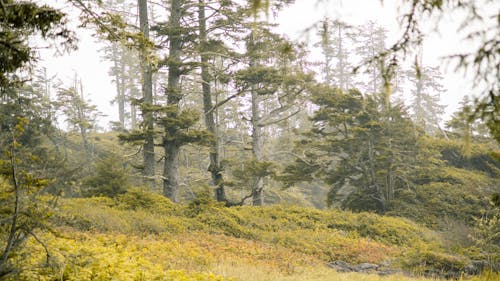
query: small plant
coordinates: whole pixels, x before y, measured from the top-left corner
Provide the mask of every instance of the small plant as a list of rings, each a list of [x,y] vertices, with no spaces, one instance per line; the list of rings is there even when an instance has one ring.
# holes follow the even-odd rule
[[[474,242],[476,247],[480,249],[481,256],[485,259],[489,267],[488,270],[493,271],[500,271],[500,206],[495,205],[493,201],[491,201],[489,210],[483,212],[483,215],[477,219],[472,235],[470,236]]]
[[[114,197],[127,191],[129,179],[128,178],[127,170],[123,167],[121,159],[115,155],[110,155],[101,159],[96,163],[94,168],[95,174],[84,179],[82,187],[82,195],[87,197],[102,196]]]

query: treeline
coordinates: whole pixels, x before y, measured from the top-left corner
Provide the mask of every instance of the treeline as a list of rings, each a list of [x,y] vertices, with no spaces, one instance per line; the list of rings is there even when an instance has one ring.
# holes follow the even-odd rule
[[[117,121],[111,125],[116,133],[97,134],[99,112],[85,97],[85,88],[76,76],[70,87],[55,82],[40,70],[30,77],[27,66],[35,59],[26,34],[60,40],[69,48],[75,47],[74,35],[64,26],[64,13],[31,3],[11,2],[1,10],[2,41],[0,71],[1,215],[2,255],[0,259],[0,277],[14,270],[10,262],[16,251],[30,236],[38,240],[36,229],[44,229],[58,198],[43,196],[49,194],[70,197],[115,196],[134,186],[161,193],[175,202],[189,201],[202,186],[210,187],[217,201],[227,206],[250,204],[257,206],[278,202],[294,202],[322,207],[328,205],[358,211],[372,211],[407,216],[430,225],[438,224],[450,205],[456,211],[445,215],[471,226],[482,211],[490,210],[488,197],[498,191],[498,146],[491,140],[487,126],[491,121],[471,117],[476,105],[466,100],[448,123],[441,120],[443,108],[439,103],[439,95],[443,92],[437,68],[416,63],[414,69],[397,69],[397,62],[385,53],[385,31],[372,22],[357,28],[326,19],[318,24],[316,42],[324,57],[318,62],[308,61],[308,48],[277,33],[255,6],[239,1],[170,1],[165,8],[140,0],[138,4],[121,1],[94,6],[80,1],[71,1],[82,13],[82,20],[108,41],[102,55],[113,62],[110,72],[116,86]],[[293,1],[272,1],[267,9],[268,13],[277,13]],[[435,197],[436,189],[446,191],[450,198]],[[462,203],[468,208],[456,208]],[[117,145],[116,135],[123,146]]]
[[[110,125],[126,148],[117,148],[115,161],[135,176],[136,182],[153,191],[159,190],[176,203],[192,196],[191,185],[206,184],[213,187],[216,199],[230,205],[263,205],[266,201],[264,192],[299,186],[300,192],[317,206],[332,205],[385,212],[400,190],[412,188],[422,182],[421,176],[443,161],[441,152],[429,146],[429,137],[465,141],[457,156],[466,163],[471,155],[471,138],[480,142],[489,142],[488,128],[481,119],[471,119],[475,104],[465,98],[459,111],[446,123],[441,119],[445,107],[438,102],[444,92],[438,67],[424,66],[419,60],[410,70],[399,67],[386,51],[386,31],[372,22],[357,27],[325,18],[315,26],[314,48],[322,52],[321,61],[310,61],[308,54],[311,50],[306,44],[294,42],[275,32],[272,24],[250,5],[237,2],[172,1],[167,8],[142,2],[110,1],[86,9],[82,2],[74,1],[74,5],[83,10],[82,21],[93,26],[108,45],[100,53],[114,65],[109,71],[115,85],[118,120]],[[92,135],[97,129],[100,114],[86,97],[85,88],[76,75],[70,86],[47,75],[42,68],[25,86],[5,89],[12,95],[3,95],[5,115],[32,118],[29,125],[45,136],[65,161],[69,161],[68,148],[80,158],[71,168],[76,171],[67,185],[61,184],[58,192],[67,196],[83,196],[86,177],[92,177],[101,160]],[[277,13],[291,3],[276,0],[269,8],[270,12]],[[495,160],[482,158],[483,164],[476,164],[496,174]],[[7,119],[5,127],[15,126],[17,118]],[[268,203],[277,201],[271,193]],[[82,152],[75,150],[81,142]]]

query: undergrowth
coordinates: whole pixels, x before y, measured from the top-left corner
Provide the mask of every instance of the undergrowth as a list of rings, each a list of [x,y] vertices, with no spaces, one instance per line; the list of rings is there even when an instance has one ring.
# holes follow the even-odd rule
[[[25,251],[14,257],[20,271],[8,280],[236,280],[412,280],[412,278],[399,274],[383,277],[372,274],[350,273],[337,273],[326,264],[339,259],[352,264],[375,263],[387,268],[402,269],[417,276],[425,274],[443,276],[443,271],[463,272],[468,259],[448,252],[439,234],[405,219],[381,216],[369,213],[356,213],[333,210],[324,211],[307,208],[278,206],[254,207],[247,206],[227,208],[212,200],[196,200],[186,205],[174,204],[160,195],[136,190],[131,190],[114,198],[94,198],[62,199],[51,220],[53,231],[37,233],[37,239],[30,239]],[[494,280],[499,276],[492,273],[490,280]],[[434,280],[421,277],[414,280]]]

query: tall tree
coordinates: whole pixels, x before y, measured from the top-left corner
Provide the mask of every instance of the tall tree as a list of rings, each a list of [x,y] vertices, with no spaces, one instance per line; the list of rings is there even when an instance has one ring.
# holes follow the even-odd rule
[[[221,163],[218,132],[214,115],[214,110],[212,100],[212,96],[211,83],[213,79],[210,73],[209,58],[210,44],[207,32],[206,1],[204,0],[199,0],[198,5],[198,25],[200,61],[203,102],[204,121],[207,129],[214,137],[210,147],[209,157],[210,159],[210,164],[208,169],[211,174],[213,184],[217,187],[215,192],[217,201],[222,201],[227,202],[224,185]]]
[[[325,18],[320,24],[318,33],[320,40],[316,45],[320,47],[322,51],[324,59],[323,64],[322,71],[325,75],[324,82],[336,86],[345,91],[352,87],[350,74],[352,71],[352,67],[349,62],[350,50],[347,48],[353,39],[352,34],[348,33],[350,28],[347,24],[339,21],[335,21]],[[336,65],[334,65],[334,58],[336,61]]]
[[[159,109],[157,120],[158,124],[163,130],[162,146],[164,151],[163,190],[163,194],[175,202],[179,202],[179,158],[180,148],[185,145],[191,143],[205,143],[210,142],[211,138],[206,131],[192,128],[198,121],[200,116],[197,111],[190,109],[183,109],[181,102],[185,94],[181,84],[181,78],[190,72],[198,64],[190,60],[193,58],[193,40],[195,27],[182,25],[182,21],[189,19],[191,22],[193,11],[189,9],[197,6],[190,2],[175,0],[171,0],[169,8],[169,19],[168,23],[158,25],[157,30],[160,35],[166,35],[169,51],[166,59],[163,63],[168,69],[167,84],[165,90],[165,95],[167,100],[167,104]]]
[[[74,85],[66,88],[64,87],[58,89],[57,96],[57,100],[54,104],[58,111],[60,111],[66,118],[68,129],[78,131],[82,141],[82,145],[90,161],[92,159],[93,151],[90,142],[89,144],[88,134],[91,129],[95,129],[97,118],[101,115],[96,106],[91,104],[89,100],[85,99],[85,95],[82,83],[75,74]]]
[[[38,155],[33,155],[28,148],[29,144],[37,143],[35,132],[38,126],[34,124],[29,126],[29,118],[37,118],[24,111],[29,104],[18,90],[23,83],[19,76],[25,66],[33,62],[35,53],[28,39],[32,36],[41,35],[42,39],[60,39],[71,48],[74,38],[65,26],[65,15],[56,9],[30,2],[7,1],[0,1],[0,138],[1,147],[0,160],[0,190],[1,194],[0,231],[0,280],[16,271],[11,261],[16,257],[16,252],[23,248],[28,237],[36,237],[35,229],[43,227],[47,211],[37,196],[28,199],[29,194],[39,194],[35,190],[42,187],[47,183],[34,170]]]
[[[251,184],[253,205],[264,205],[264,176],[270,175],[266,168],[269,164],[264,155],[264,128],[284,121],[296,114],[301,110],[298,97],[304,93],[308,81],[310,77],[302,72],[302,70],[290,66],[296,59],[296,47],[287,40],[272,32],[261,23],[250,32],[247,41],[247,56],[248,67],[238,71],[236,77],[241,89],[247,89],[250,93],[250,103],[251,107],[248,120],[250,124],[252,144],[253,167],[257,167],[255,177]]]
[[[441,120],[440,117],[444,112],[444,106],[440,104],[440,94],[445,91],[440,81],[443,79],[439,71],[438,67],[421,67],[418,71],[414,69],[407,71],[406,75],[413,84],[413,88],[411,92],[412,96],[413,96],[409,107],[412,108],[412,116],[416,125],[421,127],[429,134],[436,134],[442,131],[439,124]]]
[[[404,187],[412,167],[408,165],[413,154],[411,150],[414,146],[415,141],[411,129],[411,122],[402,107],[397,105],[387,108],[385,100],[378,98],[384,96],[369,96],[363,97],[360,92],[353,90],[347,93],[324,85],[319,85],[313,89],[313,102],[319,107],[312,117],[313,127],[299,143],[297,154],[305,156],[297,159],[285,168],[283,179],[286,185],[290,185],[303,181],[322,180],[331,186],[327,200],[330,205],[335,205],[354,210],[369,210],[382,212],[388,209],[398,188]]]
[[[182,95],[179,83],[182,74],[181,69],[181,62],[182,40],[181,33],[182,1],[178,0],[172,0],[170,3],[170,12],[169,27],[170,31],[168,39],[169,43],[169,52],[167,65],[168,69],[168,74],[166,92],[167,102],[169,109],[167,113],[167,118],[174,119],[178,119],[180,110],[179,105]],[[171,126],[165,129],[165,133],[163,145],[165,156],[163,177],[163,194],[175,202],[179,202],[178,191],[178,167],[179,149],[181,144],[177,140],[176,135],[178,130],[176,126]]]
[[[374,21],[369,21],[367,24],[359,28],[359,32],[355,38],[357,42],[355,50],[357,55],[359,55],[367,67],[368,77],[363,78],[363,81],[358,82],[359,87],[369,93],[373,94],[383,92],[384,81],[383,80],[383,65],[386,64],[384,56],[378,59],[374,59],[386,50],[385,43],[387,30],[379,26]]]
[[[151,47],[149,43],[149,30],[148,11],[147,0],[138,0],[139,14],[140,28],[141,32],[144,37],[143,43],[140,46],[140,60],[142,71],[142,93],[143,97],[142,112],[145,134],[145,138],[143,148],[143,158],[144,164],[143,173],[151,187],[154,186],[155,163],[154,142],[154,126],[153,113],[151,109],[153,103],[152,82],[152,71],[151,62],[152,58],[150,54],[151,50]]]

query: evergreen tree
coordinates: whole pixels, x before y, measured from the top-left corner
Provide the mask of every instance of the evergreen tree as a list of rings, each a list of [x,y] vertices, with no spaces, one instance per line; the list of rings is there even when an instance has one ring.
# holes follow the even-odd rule
[[[32,2],[21,2],[10,0],[5,0],[0,3],[0,42],[2,43],[0,47],[0,90],[0,94],[13,83],[17,82],[21,82],[16,72],[25,67],[35,59],[33,48],[28,42],[31,35],[36,36],[38,35],[44,39],[50,39],[61,40],[65,47],[74,48],[74,35],[65,27],[65,15],[61,12],[46,5],[42,6]]]
[[[58,89],[57,96],[57,100],[54,105],[61,114],[65,116],[68,127],[69,130],[78,132],[81,138],[83,147],[87,154],[90,162],[93,155],[93,149],[88,138],[88,134],[90,130],[95,129],[97,120],[101,113],[97,111],[97,107],[91,104],[89,100],[86,100],[83,88],[83,85],[75,74],[74,85],[66,88],[63,87]]]
[[[143,174],[152,188],[154,185],[155,163],[155,154],[154,149],[155,145],[154,140],[154,124],[153,113],[151,109],[153,104],[152,65],[151,47],[148,43],[149,39],[149,30],[148,9],[147,0],[138,0],[140,31],[144,37],[143,44],[140,45],[140,59],[142,74],[142,97],[143,101],[142,108],[143,125],[145,133],[145,137],[143,147],[143,161],[144,163]]]
[[[412,110],[412,116],[416,125],[424,129],[426,133],[435,135],[441,131],[439,124],[441,120],[440,117],[444,112],[444,106],[440,105],[440,94],[445,91],[439,81],[443,79],[437,67],[419,67],[421,68],[417,71],[413,69],[406,72],[407,77],[414,86],[411,92],[412,98],[410,105],[409,105]]]
[[[206,131],[191,128],[199,121],[199,115],[195,110],[181,109],[181,102],[185,94],[181,84],[181,78],[190,72],[196,64],[190,60],[193,56],[193,44],[195,27],[182,25],[182,21],[189,18],[189,21],[196,22],[193,18],[194,13],[191,8],[197,7],[188,1],[174,0],[170,2],[169,11],[170,14],[168,23],[161,23],[155,28],[160,36],[167,36],[166,42],[168,43],[168,57],[163,63],[168,69],[167,84],[165,90],[165,95],[168,103],[159,111],[157,119],[158,124],[163,130],[162,146],[164,151],[163,194],[175,202],[179,202],[179,158],[180,148],[186,144],[200,142],[210,142],[210,137]]]
[[[74,39],[64,25],[65,15],[57,10],[30,2],[7,1],[0,1],[0,145],[1,149],[0,158],[0,252],[0,280],[15,272],[15,267],[11,262],[24,246],[28,237],[34,237],[38,240],[35,230],[44,227],[47,214],[47,208],[37,195],[39,190],[48,183],[40,172],[42,165],[38,165],[44,150],[40,148],[37,137],[42,129],[48,127],[47,113],[40,115],[30,114],[39,107],[30,107],[33,96],[31,91],[23,90],[21,79],[18,77],[22,69],[34,60],[33,46],[28,43],[29,36],[40,35],[44,39],[59,39],[70,46]]]
[[[320,24],[318,34],[320,38],[320,42],[315,45],[320,47],[324,57],[323,66],[321,70],[325,74],[324,83],[338,87],[344,91],[346,91],[352,87],[350,74],[352,71],[352,66],[349,59],[350,51],[348,47],[351,42],[352,44],[353,34],[347,32],[349,32],[350,27],[344,23],[337,21],[333,21],[329,19],[324,19]],[[336,65],[334,64],[334,60],[336,60]]]
[[[264,128],[286,120],[301,110],[298,97],[304,93],[309,77],[297,69],[290,66],[296,58],[295,46],[283,38],[271,32],[261,24],[257,26],[250,32],[247,43],[247,53],[248,67],[237,72],[237,81],[241,89],[249,89],[251,109],[247,119],[250,123],[252,144],[252,156],[254,162],[251,166],[257,171],[268,171],[263,167],[269,167],[269,162],[265,161],[264,148]],[[269,172],[254,174],[255,178],[251,187],[252,193],[253,205],[263,205],[264,201],[263,193],[264,189],[264,175],[269,175]]]
[[[358,56],[360,56],[367,69],[368,77],[363,78],[363,81],[358,81],[357,86],[361,89],[371,94],[384,92],[383,88],[385,83],[383,80],[383,76],[384,68],[386,63],[384,58],[379,55],[387,50],[385,44],[387,30],[379,26],[375,22],[371,21],[359,28],[359,33],[354,37],[356,41],[356,46],[355,51]]]
[[[207,129],[213,136],[209,153],[210,163],[208,169],[211,174],[212,181],[216,188],[215,192],[217,201],[223,201],[229,204],[227,199],[224,185],[222,161],[220,153],[221,149],[219,126],[217,118],[218,108],[224,104],[218,104],[216,96],[216,104],[213,104],[213,92],[212,88],[216,82],[216,78],[218,74],[215,65],[223,56],[230,57],[235,53],[223,42],[223,38],[237,38],[238,32],[241,31],[244,19],[241,6],[233,1],[227,1],[219,4],[209,1],[199,0],[198,5],[198,28],[199,44],[198,48],[200,63],[201,88],[203,99],[203,108],[205,125]],[[212,10],[210,20],[207,18],[206,13],[208,5]],[[229,58],[234,61],[237,58]]]
[[[414,145],[415,141],[411,132],[411,122],[402,107],[397,105],[387,108],[386,102],[376,96],[363,97],[360,92],[353,90],[347,93],[323,85],[319,85],[313,89],[313,102],[319,107],[312,117],[313,127],[299,142],[296,155],[305,155],[295,160],[293,164],[287,166],[281,178],[287,186],[303,181],[311,181],[319,179],[332,186],[327,199],[329,205],[336,205],[355,210],[370,210],[382,212],[388,209],[397,189],[403,187],[411,169],[408,165],[413,154],[411,150]]]

